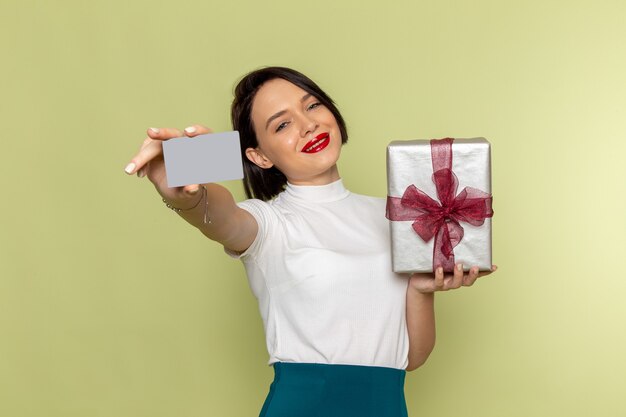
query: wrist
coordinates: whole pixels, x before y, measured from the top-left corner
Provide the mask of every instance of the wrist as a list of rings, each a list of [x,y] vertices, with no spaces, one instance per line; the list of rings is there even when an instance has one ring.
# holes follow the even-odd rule
[[[421,290],[416,287],[417,286],[409,285],[409,292],[410,292],[412,296],[425,299],[433,299],[435,294],[435,292],[430,290]]]
[[[184,198],[180,199],[167,199],[164,197],[162,197],[162,202],[169,208],[176,212],[192,210],[198,206],[204,197],[204,189],[202,192],[196,193],[192,195],[188,195]]]
[[[188,212],[192,213],[198,206],[204,211],[203,220],[203,224],[211,224],[211,220],[209,216],[208,207],[208,201],[207,190],[205,186],[201,184],[201,191],[199,199],[192,205],[188,205],[186,204],[181,206],[175,205],[163,198],[162,199],[166,206],[177,213],[181,215],[182,212]],[[204,200],[204,204],[200,204],[203,202]]]
[[[425,300],[431,300],[436,297],[435,296],[435,292],[433,291],[421,291],[414,287],[413,292],[414,296]]]

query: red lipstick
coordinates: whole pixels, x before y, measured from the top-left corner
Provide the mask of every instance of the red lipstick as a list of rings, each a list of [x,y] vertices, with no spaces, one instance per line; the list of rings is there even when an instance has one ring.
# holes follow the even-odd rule
[[[301,152],[306,153],[316,153],[322,150],[327,147],[330,142],[329,132],[324,132],[317,135],[314,139],[310,141],[306,144],[304,146],[301,150]]]

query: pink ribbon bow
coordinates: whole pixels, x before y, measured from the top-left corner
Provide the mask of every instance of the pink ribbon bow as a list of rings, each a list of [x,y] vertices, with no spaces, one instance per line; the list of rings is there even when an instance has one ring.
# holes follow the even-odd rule
[[[493,216],[491,195],[475,188],[465,187],[457,196],[458,180],[452,169],[452,137],[438,140],[434,139],[430,141],[433,170],[432,179],[436,187],[438,202],[413,185],[407,187],[402,197],[387,197],[387,204],[386,217],[393,221],[402,221],[413,220],[412,228],[421,238],[425,243],[435,237],[433,252],[433,272],[439,265],[447,272],[452,272],[454,268],[454,248],[462,241],[465,232],[459,222],[465,222],[475,226],[481,226],[485,219]]]

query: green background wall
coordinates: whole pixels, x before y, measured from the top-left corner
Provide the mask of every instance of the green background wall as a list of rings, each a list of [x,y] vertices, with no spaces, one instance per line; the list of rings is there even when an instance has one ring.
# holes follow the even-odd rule
[[[122,173],[151,126],[183,127],[199,122],[220,131],[229,129],[228,111],[234,84],[245,72],[264,65],[289,65],[310,75],[337,101],[350,127],[350,143],[345,147],[339,169],[348,187],[357,193],[385,196],[385,146],[391,139],[486,136],[493,144],[494,260],[501,269],[472,288],[437,295],[438,344],[428,363],[407,377],[406,393],[411,416],[553,416],[626,416],[623,390],[626,385],[625,223],[626,3],[620,0],[570,1],[315,1],[31,1],[1,0],[0,7],[0,192],[0,417],[76,417],[257,416],[271,380],[260,317],[241,265],[166,208],[148,181]],[[228,183],[238,199],[244,198],[239,182]]]

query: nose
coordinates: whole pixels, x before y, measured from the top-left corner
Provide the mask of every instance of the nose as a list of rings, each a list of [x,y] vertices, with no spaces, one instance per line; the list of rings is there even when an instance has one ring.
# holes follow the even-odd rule
[[[301,136],[304,137],[310,133],[314,132],[318,126],[317,122],[307,113],[302,113],[299,118],[300,130]]]

